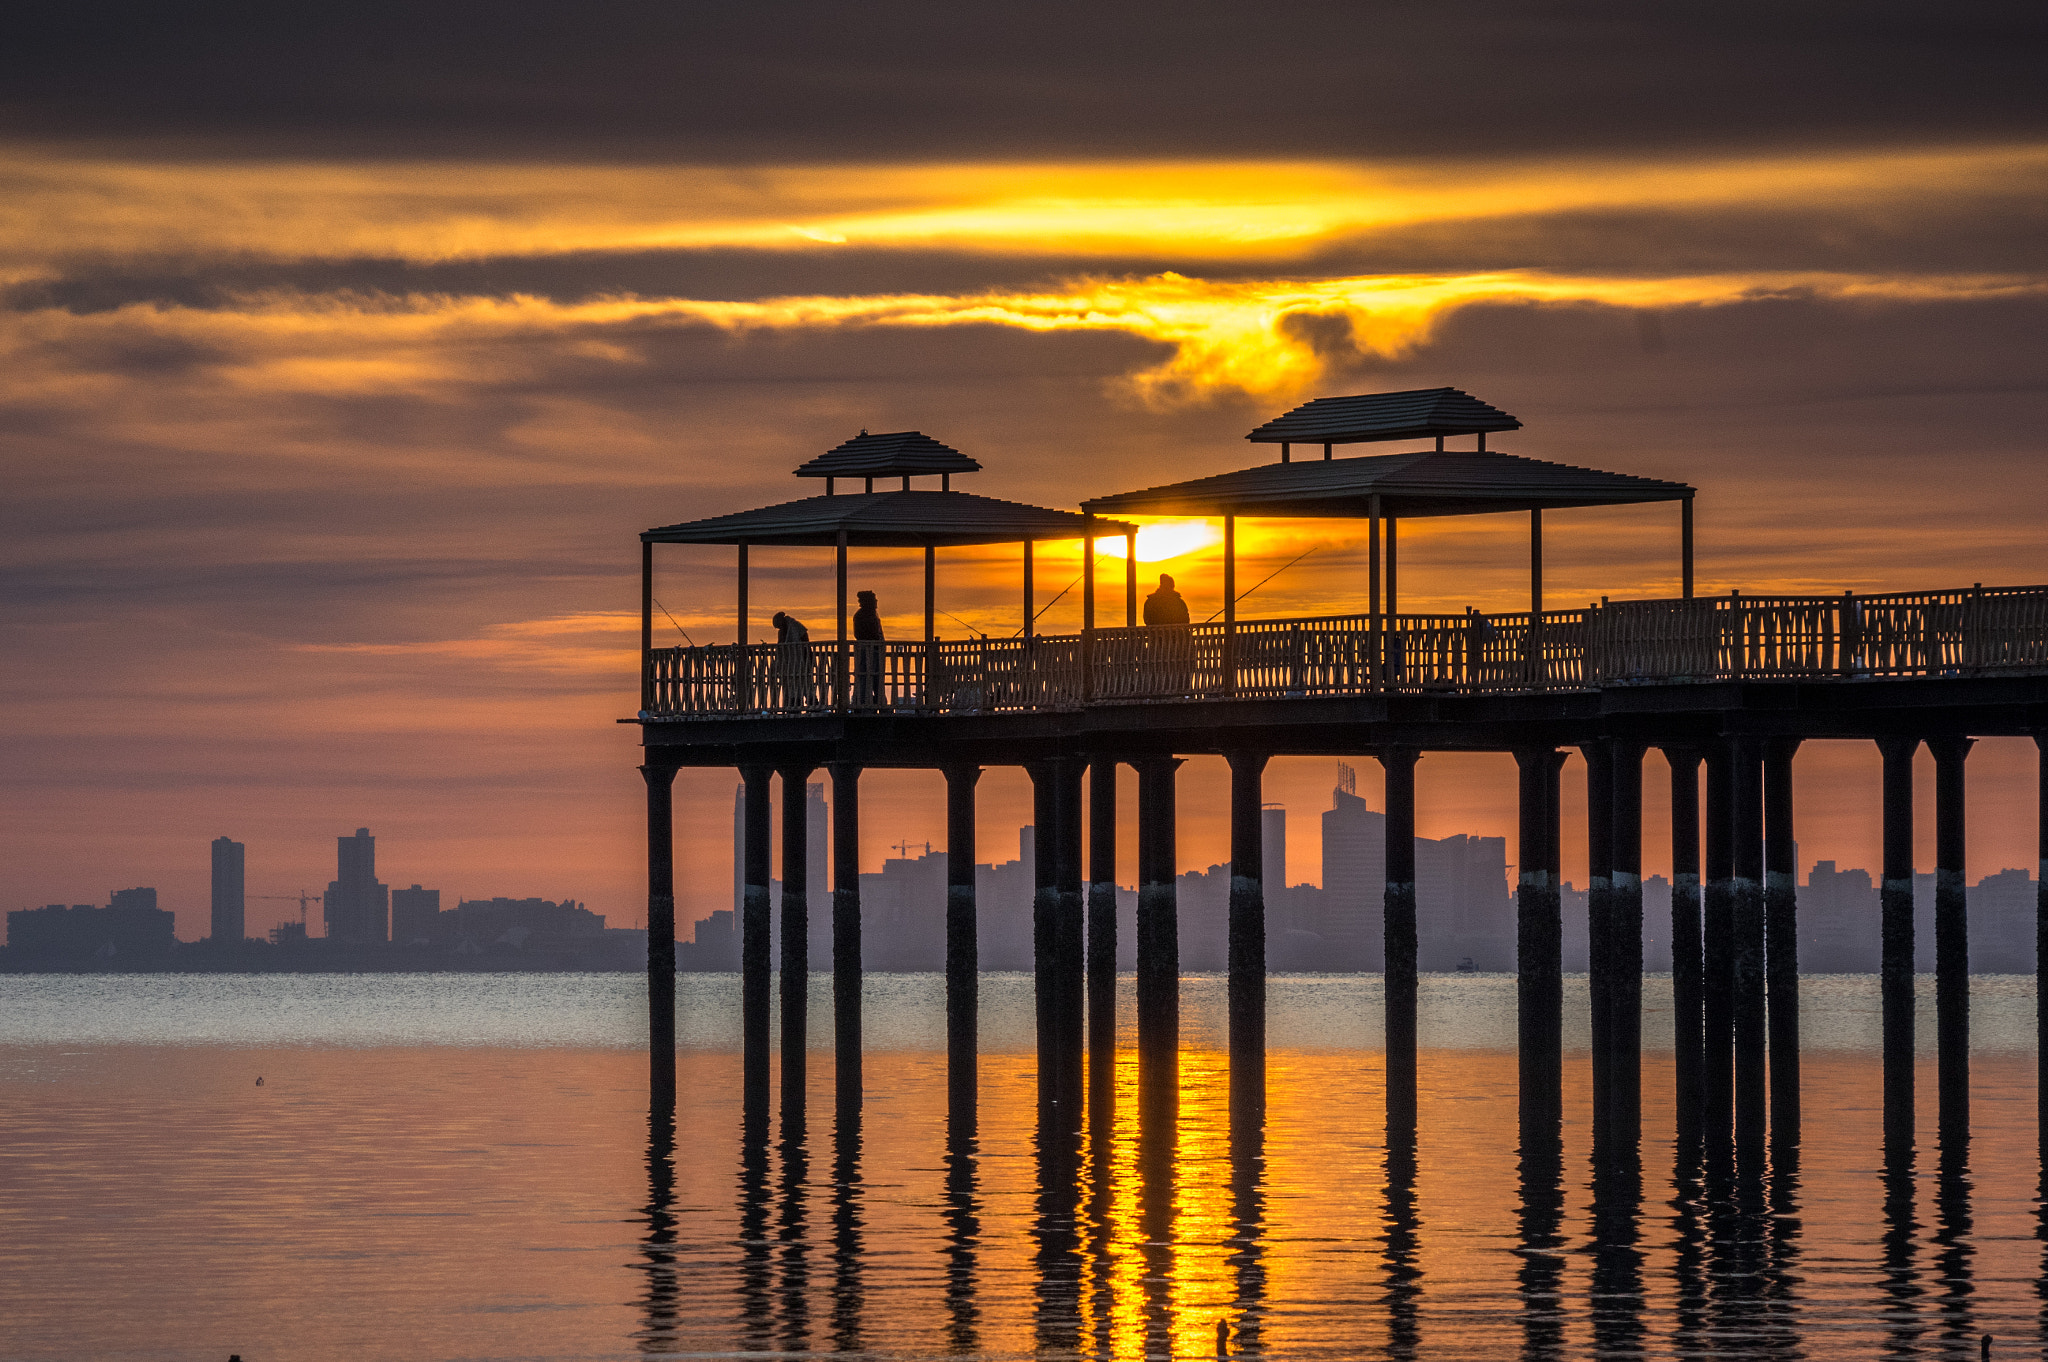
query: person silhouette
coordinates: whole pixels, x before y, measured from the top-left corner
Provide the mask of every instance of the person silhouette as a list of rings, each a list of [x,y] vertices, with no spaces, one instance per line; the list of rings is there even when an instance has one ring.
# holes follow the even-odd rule
[[[863,707],[880,706],[883,702],[883,672],[885,636],[879,616],[876,592],[864,590],[857,593],[858,608],[853,619],[853,635],[855,642],[855,705]]]
[[[1150,663],[1149,693],[1161,695],[1184,695],[1191,690],[1193,681],[1194,653],[1188,606],[1176,590],[1172,576],[1161,573],[1157,590],[1145,600],[1143,616],[1145,626],[1155,632],[1146,649]]]
[[[1143,618],[1146,627],[1186,626],[1190,624],[1189,608],[1175,588],[1174,577],[1161,573],[1158,589],[1145,600]]]
[[[811,647],[808,628],[800,621],[780,610],[770,619],[777,632],[778,651],[776,673],[782,708],[786,710],[798,710],[810,708],[813,696]]]

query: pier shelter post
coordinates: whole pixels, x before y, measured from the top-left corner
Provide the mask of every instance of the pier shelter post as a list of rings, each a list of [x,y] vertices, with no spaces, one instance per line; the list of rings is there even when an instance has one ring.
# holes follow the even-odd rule
[[[1588,875],[1588,971],[1594,1135],[1605,1140],[1614,1096],[1615,1015],[1617,1004],[1615,929],[1613,920],[1614,744],[1604,737],[1580,745],[1586,768]]]
[[[1733,1128],[1733,1046],[1735,990],[1734,869],[1734,753],[1726,739],[1714,742],[1707,750],[1706,808],[1702,908],[1703,999],[1702,1004],[1702,1131],[1717,1141],[1727,1140]]]
[[[829,764],[832,786],[832,940],[835,1073],[835,1108],[843,1115],[859,1108],[862,1097],[862,930],[860,892],[859,779],[862,768],[857,762],[840,761]]]
[[[1226,753],[1231,775],[1231,871],[1228,916],[1230,1087],[1233,1113],[1247,1114],[1263,1105],[1265,1084],[1266,979],[1266,919],[1263,891],[1263,772],[1269,758],[1267,753],[1240,751]]]
[[[677,771],[676,766],[648,764],[640,768],[647,787],[649,896],[647,912],[650,1084],[656,1106],[673,1106],[675,1092],[675,1023],[676,975],[674,879],[673,784]]]
[[[1610,918],[1612,942],[1611,949],[1610,1077],[1614,1098],[1610,1115],[1611,1135],[1632,1149],[1640,1135],[1641,1077],[1641,1000],[1643,961],[1642,846],[1642,783],[1643,745],[1634,739],[1618,738],[1610,741],[1610,779],[1612,795]]]
[[[1676,1118],[1681,1139],[1696,1138],[1700,1115],[1704,980],[1701,930],[1699,790],[1700,753],[1696,748],[1669,744],[1662,749],[1670,768],[1672,838],[1671,931],[1675,1061],[1674,1066]]]
[[[1733,920],[1735,944],[1735,1126],[1739,1149],[1762,1142],[1767,1118],[1765,958],[1763,884],[1762,740],[1748,734],[1731,738],[1733,767]]]
[[[1087,893],[1087,1002],[1089,1067],[1092,1090],[1104,1090],[1114,1074],[1116,1042],[1117,943],[1116,863],[1117,859],[1116,817],[1118,761],[1097,753],[1089,766],[1089,863]]]
[[[1969,1113],[1969,976],[1965,860],[1965,761],[1974,741],[1957,734],[1927,740],[1936,765],[1936,879],[1935,910],[1939,1124],[1945,1148],[1954,1134],[1966,1130]]]
[[[765,1115],[769,1076],[772,909],[771,901],[771,767],[761,764],[742,765],[743,883],[741,913],[742,1010],[743,1020],[743,1085],[747,1105]]]
[[[808,778],[813,766],[798,763],[779,767],[782,784],[782,898],[780,916],[780,1086],[785,1122],[792,1111],[802,1112],[806,1079],[809,924],[808,901]]]
[[[1787,737],[1767,740],[1763,754],[1764,882],[1771,1129],[1775,1138],[1797,1140],[1800,1121],[1799,994],[1796,886],[1797,870],[1793,806],[1793,758],[1801,740]]]
[[[1137,914],[1137,997],[1141,1086],[1172,1088],[1177,1071],[1179,978],[1177,905],[1175,777],[1179,759],[1155,756],[1135,761],[1139,777],[1139,900]]]
[[[1550,847],[1557,841],[1558,806],[1555,797],[1556,776],[1566,754],[1550,748],[1517,749],[1519,797],[1519,882],[1517,888],[1517,985],[1520,1106],[1525,1134],[1547,1120],[1554,1131],[1561,1107],[1561,895],[1551,867]]]
[[[1881,984],[1884,1115],[1887,1146],[1909,1147],[1914,1127],[1915,1055],[1914,942],[1914,798],[1912,765],[1920,739],[1894,736],[1878,739],[1882,759]]]
[[[975,873],[976,857],[976,786],[983,768],[965,764],[944,767],[947,791],[947,893],[945,939],[949,1117],[951,1129],[963,1137],[974,1128],[978,1073],[978,941]]]
[[[1415,889],[1414,818],[1415,767],[1422,753],[1411,747],[1389,747],[1377,753],[1385,772],[1385,886],[1384,893],[1386,1100],[1390,1142],[1395,1132],[1412,1133],[1416,1122],[1418,949]]]

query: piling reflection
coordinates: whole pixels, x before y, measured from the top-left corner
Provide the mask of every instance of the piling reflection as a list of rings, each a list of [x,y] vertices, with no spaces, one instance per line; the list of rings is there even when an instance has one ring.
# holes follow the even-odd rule
[[[793,1101],[786,1078],[779,1145],[779,1204],[776,1231],[780,1326],[775,1336],[784,1351],[802,1351],[810,1345],[810,1246],[808,1223],[808,1157],[802,1090],[797,1090]]]
[[[1671,1201],[1671,1242],[1673,1291],[1672,1350],[1683,1356],[1704,1351],[1708,1335],[1709,1309],[1706,1246],[1706,1186],[1703,1153],[1696,1120],[1682,1125],[1675,1147]],[[1692,1126],[1689,1137],[1685,1124]]]
[[[678,1257],[678,1221],[675,1211],[675,1118],[672,1098],[657,1081],[648,1119],[646,1230],[640,1246],[645,1285],[639,1303],[642,1325],[635,1338],[639,1350],[653,1355],[678,1351],[681,1304]]]
[[[1940,1325],[1939,1336],[1949,1351],[1959,1352],[1976,1342],[1973,1273],[1975,1249],[1971,1235],[1972,1221],[1967,1102],[1960,1117],[1953,1106],[1944,1111],[1938,1152],[1934,1197],[1935,1220],[1932,1265],[1940,1289],[1935,1308]]]
[[[1421,1342],[1420,1313],[1423,1274],[1419,1260],[1421,1222],[1416,1199],[1417,1156],[1415,1123],[1402,1117],[1398,1110],[1390,1114],[1388,1123],[1383,1207],[1384,1299],[1388,1324],[1388,1356],[1397,1359],[1414,1358]]]
[[[1897,1124],[1888,1110],[1881,1185],[1883,1209],[1881,1308],[1885,1323],[1885,1356],[1908,1357],[1917,1355],[1921,1328],[1918,1303],[1921,1293],[1917,1257],[1917,1221],[1915,1217],[1915,1155],[1910,1137],[1896,1138]]]
[[[1080,1297],[1082,1273],[1079,1227],[1080,1132],[1075,1106],[1056,1100],[1041,1087],[1036,1132],[1037,1190],[1033,1231],[1035,1241],[1034,1328],[1038,1352],[1067,1355],[1078,1351],[1081,1343]]]
[[[945,1303],[948,1323],[947,1348],[956,1355],[978,1352],[977,1259],[981,1233],[981,1208],[977,1193],[977,1144],[971,1123],[948,1122],[944,1208],[946,1270]]]
[[[1262,1356],[1262,1325],[1266,1304],[1265,1203],[1265,1133],[1262,1102],[1252,1108],[1233,1108],[1230,1141],[1231,1190],[1231,1236],[1228,1263],[1234,1289],[1233,1309],[1234,1351],[1243,1356]]]
[[[1565,1264],[1562,1230],[1564,1218],[1563,1151],[1558,1124],[1545,1105],[1536,1105],[1532,1119],[1531,1104],[1524,1103],[1519,1162],[1519,1249],[1521,1261],[1517,1273],[1524,1362],[1549,1362],[1563,1355],[1566,1313],[1563,1291]]]
[[[861,1162],[861,1118],[859,1105],[842,1106],[835,1121],[832,1208],[833,1276],[832,1339],[835,1352],[862,1352],[864,1225]]]
[[[1641,1170],[1634,1141],[1622,1139],[1604,1143],[1597,1135],[1590,1188],[1593,1226],[1591,1282],[1593,1339],[1598,1354],[1621,1356],[1640,1352],[1643,1339],[1643,1258],[1640,1241]]]
[[[773,1322],[773,1246],[769,1236],[770,1194],[770,1148],[766,1104],[745,1103],[741,1134],[738,1183],[737,1264],[739,1331],[745,1347],[761,1351],[771,1346]]]
[[[1178,1090],[1175,1086],[1157,1081],[1145,1083],[1140,1096],[1138,1227],[1141,1247],[1144,1351],[1147,1356],[1172,1356],[1174,1339],[1173,1289],[1175,1266],[1176,1188],[1175,1163],[1179,1130]]]

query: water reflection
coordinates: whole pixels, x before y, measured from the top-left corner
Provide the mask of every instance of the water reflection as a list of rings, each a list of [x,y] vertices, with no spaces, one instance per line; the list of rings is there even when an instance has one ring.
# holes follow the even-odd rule
[[[635,1339],[642,1353],[671,1353],[679,1348],[678,1327],[681,1305],[677,1247],[679,1222],[675,1213],[675,1118],[673,1106],[657,1079],[655,1097],[649,1110],[646,1164],[649,1192],[645,1210],[647,1228],[641,1246],[644,1287],[640,1302],[643,1325]]]
[[[948,1324],[947,1349],[956,1355],[978,1351],[977,1256],[981,1232],[981,1208],[977,1193],[977,1146],[972,1126],[949,1120],[945,1170],[944,1206],[946,1271],[945,1302]]]
[[[1388,1319],[1388,1356],[1404,1361],[1415,1356],[1421,1340],[1420,1313],[1423,1274],[1420,1264],[1420,1219],[1416,1201],[1417,1151],[1415,1124],[1397,1112],[1388,1120],[1388,1141],[1385,1154],[1384,1223],[1383,1237],[1385,1288],[1383,1297]]]
[[[1250,1109],[1242,1102],[1233,1107],[1230,1141],[1231,1192],[1231,1241],[1227,1263],[1232,1275],[1235,1351],[1246,1356],[1261,1356],[1262,1324],[1265,1311],[1267,1276],[1265,1242],[1265,1134],[1263,1104]]]
[[[835,1352],[858,1352],[862,1350],[864,1224],[863,1217],[861,1159],[861,1114],[858,1102],[841,1105],[835,1120],[832,1209],[833,1239],[833,1288],[832,1339]]]

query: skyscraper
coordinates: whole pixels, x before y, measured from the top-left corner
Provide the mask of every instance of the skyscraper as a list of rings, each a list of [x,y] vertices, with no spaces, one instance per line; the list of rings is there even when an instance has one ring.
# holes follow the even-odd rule
[[[323,901],[326,935],[339,943],[353,944],[388,941],[388,888],[375,879],[375,841],[366,828],[359,828],[353,836],[338,838],[338,877],[329,885]]]
[[[1278,803],[1264,803],[1261,810],[1262,835],[1261,874],[1262,887],[1266,889],[1284,889],[1287,882],[1286,808]]]
[[[211,843],[211,897],[210,940],[219,943],[240,943],[245,937],[245,845],[221,836]]]

